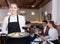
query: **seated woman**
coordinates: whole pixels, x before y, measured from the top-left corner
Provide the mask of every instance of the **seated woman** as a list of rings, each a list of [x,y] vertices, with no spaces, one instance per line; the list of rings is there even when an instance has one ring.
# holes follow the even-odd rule
[[[48,24],[47,24],[49,28],[48,33],[48,34],[49,35],[45,36],[40,35],[40,38],[45,41],[50,41],[54,43],[54,44],[58,44],[58,33],[56,29],[56,26],[53,21],[48,21]]]

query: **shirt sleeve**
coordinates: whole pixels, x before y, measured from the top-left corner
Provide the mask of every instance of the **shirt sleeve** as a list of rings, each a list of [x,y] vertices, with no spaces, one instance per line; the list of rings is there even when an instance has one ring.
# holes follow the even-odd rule
[[[8,33],[7,30],[8,22],[8,18],[5,17],[2,25],[2,32],[6,34]]]
[[[56,29],[51,29],[49,32],[49,36],[47,36],[49,42],[50,39],[50,41],[53,40],[51,41],[58,39],[58,33]]]
[[[25,31],[22,27],[26,26],[25,25],[25,18],[26,17],[23,16],[19,17],[19,23],[21,31],[21,32],[25,32]]]
[[[23,17],[22,20],[22,26],[25,26],[25,17]]]

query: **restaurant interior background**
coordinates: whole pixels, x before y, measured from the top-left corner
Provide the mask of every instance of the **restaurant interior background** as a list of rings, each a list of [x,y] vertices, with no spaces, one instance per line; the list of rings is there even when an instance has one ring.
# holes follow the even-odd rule
[[[19,8],[20,8],[19,12],[18,13],[26,17],[26,19],[34,23],[35,22],[35,23],[40,23],[43,19],[49,19],[45,17],[47,16],[47,14],[50,14],[51,15],[52,12],[51,11],[52,11],[52,4],[51,5],[52,1],[49,0],[45,0],[45,1],[43,0],[41,1],[41,0],[27,0],[27,1],[21,0],[19,1],[19,0],[16,1],[17,4],[19,5]],[[0,22],[2,22],[5,16],[7,16],[10,13],[8,11],[10,11],[8,10],[8,7],[7,7],[9,3],[8,2],[15,2],[14,0],[12,1],[13,0],[1,1],[1,3],[4,3],[4,4],[1,4],[2,7],[0,7]],[[17,3],[18,1],[19,3]],[[25,2],[27,2],[25,3]],[[7,2],[7,3],[6,2]],[[20,4],[20,5],[19,4]]]
[[[60,27],[60,22],[59,17],[60,19],[59,14],[60,13],[59,10],[60,12],[59,6],[60,8],[59,3],[60,0],[59,1],[55,0],[25,0],[27,1],[21,0],[0,0],[0,29],[4,18],[4,17],[10,14],[8,8],[8,4],[9,6],[10,2],[16,2],[18,4],[19,8],[18,14],[25,16],[26,20],[28,20],[32,22],[33,23],[38,23],[39,24],[43,22],[41,21],[45,19],[48,20],[54,20],[57,25],[58,25],[58,31],[60,36],[60,29],[59,31]],[[57,10],[57,8],[58,8],[58,9]],[[58,12],[57,13],[57,11],[58,11]]]

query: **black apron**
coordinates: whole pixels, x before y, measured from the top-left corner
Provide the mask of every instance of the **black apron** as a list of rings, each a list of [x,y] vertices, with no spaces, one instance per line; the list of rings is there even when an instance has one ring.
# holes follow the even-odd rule
[[[21,30],[20,31],[19,21],[18,14],[17,16],[17,22],[10,22],[10,17],[9,15],[8,22],[8,34],[11,33],[16,32],[20,32]]]
[[[21,32],[19,24],[19,19],[17,14],[17,22],[10,22],[10,17],[9,15],[8,22],[8,35],[10,33],[17,32]],[[25,38],[13,38],[7,37],[6,40],[5,44],[25,44]]]

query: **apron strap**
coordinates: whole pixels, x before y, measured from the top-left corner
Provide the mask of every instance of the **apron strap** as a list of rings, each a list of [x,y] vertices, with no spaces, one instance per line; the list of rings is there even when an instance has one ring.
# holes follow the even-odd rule
[[[17,14],[17,21],[19,24],[19,18]],[[11,14],[8,19],[8,24],[10,22],[10,18]]]
[[[19,18],[17,14],[17,21],[19,24]]]
[[[17,13],[17,21],[19,25],[19,18]],[[10,22],[10,18],[11,14],[8,19],[8,24]],[[20,24],[19,27],[20,29]]]
[[[10,18],[11,14],[8,19],[8,24],[10,22]]]
[[[20,33],[21,31],[19,20],[18,13],[17,15],[17,21],[19,25]]]

